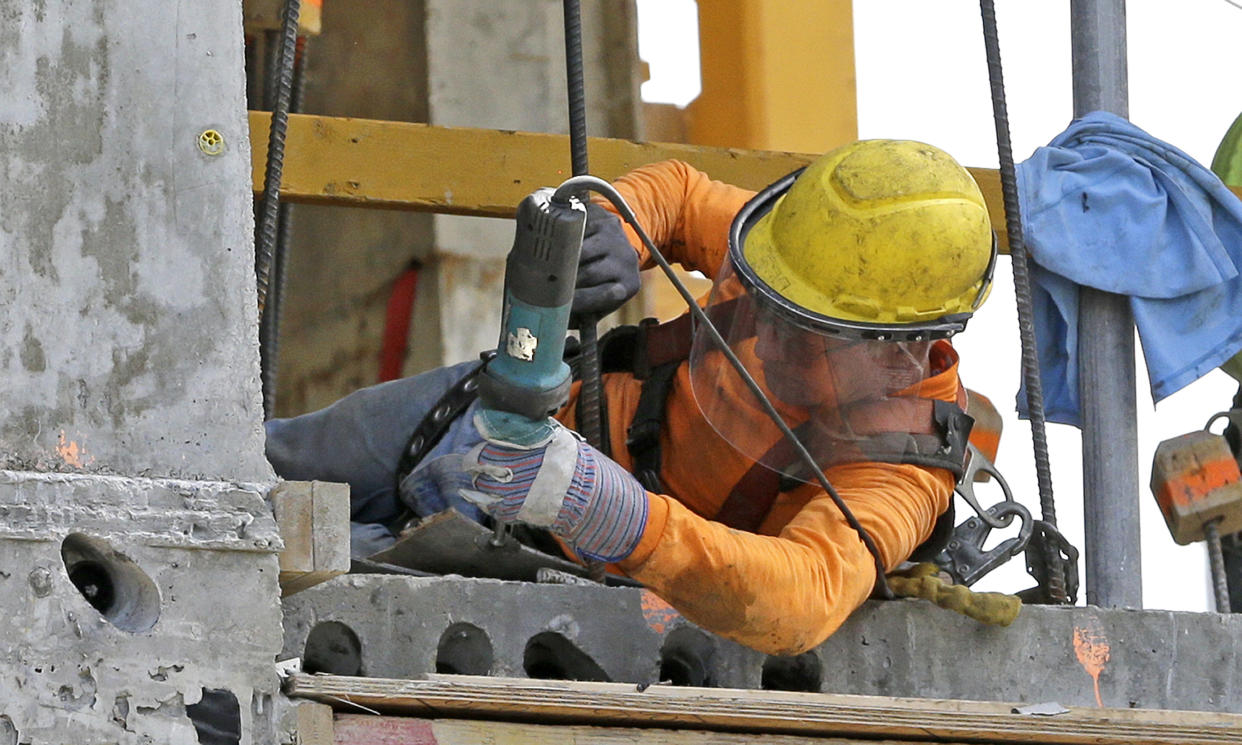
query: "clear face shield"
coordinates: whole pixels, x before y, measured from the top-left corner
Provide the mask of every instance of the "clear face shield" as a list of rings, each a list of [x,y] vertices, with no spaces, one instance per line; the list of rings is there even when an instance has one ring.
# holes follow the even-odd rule
[[[705,310],[727,343],[822,469],[854,461],[915,462],[931,441],[917,435],[935,435],[934,401],[920,397],[920,386],[932,374],[932,341],[892,341],[845,335],[779,307],[748,292],[731,261],[725,261]],[[689,361],[692,389],[701,412],[717,433],[748,458],[793,479],[808,482],[815,480],[765,413],[762,406],[704,328],[698,328]]]

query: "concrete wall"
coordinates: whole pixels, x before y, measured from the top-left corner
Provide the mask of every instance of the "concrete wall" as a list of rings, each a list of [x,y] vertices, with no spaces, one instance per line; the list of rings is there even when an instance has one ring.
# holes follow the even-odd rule
[[[0,669],[0,743],[194,743],[203,697],[221,704],[242,742],[275,742],[280,725],[274,704],[279,685],[272,664],[280,645],[276,550],[281,546],[264,494],[273,477],[262,450],[248,145],[243,97],[241,8],[233,1],[0,0],[0,178],[0,445]],[[205,129],[219,133],[219,151],[198,147]]]
[[[0,5],[0,88],[6,101],[0,127],[0,227],[0,301],[6,307],[0,325],[0,468],[78,468],[93,471],[176,477],[271,478],[262,454],[257,375],[255,301],[248,178],[250,156],[243,112],[239,22],[230,3],[105,2],[4,0]],[[210,157],[196,145],[201,131],[215,128],[224,138],[224,153]]]
[[[376,379],[385,307],[392,282],[413,257],[426,264],[419,282],[405,374],[471,358],[494,345],[498,331],[503,259],[513,239],[510,221],[303,206],[296,208],[279,369],[277,413],[289,415],[319,408]],[[380,0],[365,3],[325,4],[322,35],[309,41],[305,113],[559,133],[567,132],[562,7],[560,0]],[[639,133],[634,10],[629,1],[582,4],[589,132],[593,135],[633,137]],[[504,174],[479,174],[479,178],[503,178]]]

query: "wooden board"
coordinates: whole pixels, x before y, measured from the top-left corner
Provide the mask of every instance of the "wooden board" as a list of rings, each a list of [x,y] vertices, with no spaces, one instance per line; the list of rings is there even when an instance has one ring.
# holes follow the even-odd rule
[[[1242,715],[1199,712],[1071,708],[1067,714],[1049,717],[1015,714],[1011,704],[983,702],[659,686],[650,686],[641,691],[631,684],[570,682],[464,676],[431,675],[422,680],[392,680],[350,677],[294,675],[287,690],[292,697],[308,697],[334,706],[338,712],[357,713],[356,705],[379,713],[441,718],[488,719],[555,725],[633,726],[847,738],[886,738],[901,741],[1029,743],[1080,745],[1208,745],[1242,742]]]
[[[520,200],[539,186],[556,186],[571,175],[568,136],[311,115],[289,116],[280,194],[283,201],[511,218]],[[756,191],[813,160],[817,155],[589,137],[588,149],[593,175],[612,180],[641,165],[671,158],[683,160],[721,181]],[[270,112],[250,111],[253,192],[260,195],[263,187]],[[970,168],[988,203],[991,219],[1005,248],[1003,201],[996,170]]]
[[[316,702],[302,701],[297,704],[296,713],[296,723],[297,727],[295,745],[334,745],[334,717],[331,707]]]
[[[277,485],[270,494],[278,527],[285,546],[279,557],[281,596],[286,596],[348,571],[350,567],[349,487],[343,483],[287,481]]]
[[[889,740],[825,738],[805,736],[741,734],[695,730],[539,725],[504,722],[441,719],[437,720],[390,717],[361,714],[338,714],[335,723],[335,745],[477,745],[484,742],[493,745],[836,745],[895,745],[903,741]]]
[[[290,115],[280,193],[283,201],[511,218],[520,200],[539,186],[556,186],[571,175],[568,136],[338,117]],[[721,181],[756,191],[811,161],[818,155],[598,138],[587,139],[592,174],[610,181],[643,164],[673,158],[683,160]],[[969,171],[980,186],[1003,253],[1008,251],[1001,186],[997,170],[970,167]],[[249,116],[253,190],[257,196],[263,190],[270,112],[250,111]],[[1242,188],[1229,187],[1241,197]]]

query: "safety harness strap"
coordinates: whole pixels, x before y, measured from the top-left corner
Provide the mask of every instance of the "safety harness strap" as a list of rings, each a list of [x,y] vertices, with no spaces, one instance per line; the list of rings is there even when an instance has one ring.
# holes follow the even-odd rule
[[[659,474],[662,464],[660,437],[667,401],[679,363],[675,361],[664,363],[651,372],[642,385],[634,416],[627,431],[626,447],[632,459],[631,471],[645,489],[655,492],[663,492]]]
[[[422,419],[410,437],[399,461],[395,476],[395,492],[400,495],[400,485],[444,436],[452,422],[462,415],[477,397],[478,377],[495,352],[485,354],[480,362],[448,389]]]
[[[824,467],[861,460],[944,468],[959,478],[963,472],[967,443],[972,421],[957,404],[933,399],[891,399],[847,408],[843,415],[844,430],[850,435],[840,439]],[[799,475],[800,462],[789,445],[781,440],[744,474],[725,501],[714,519],[735,529],[756,532],[768,514],[778,495],[802,485],[807,479]],[[780,471],[772,466],[785,463],[791,465]],[[959,388],[959,398],[964,405],[964,392]],[[952,528],[950,515],[948,529]]]

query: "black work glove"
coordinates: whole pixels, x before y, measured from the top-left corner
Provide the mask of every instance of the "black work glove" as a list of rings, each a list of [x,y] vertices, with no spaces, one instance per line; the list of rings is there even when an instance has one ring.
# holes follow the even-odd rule
[[[587,206],[587,217],[571,312],[576,315],[587,314],[605,315],[617,309],[638,292],[640,285],[637,253],[626,237],[620,219],[599,205],[590,202]]]

